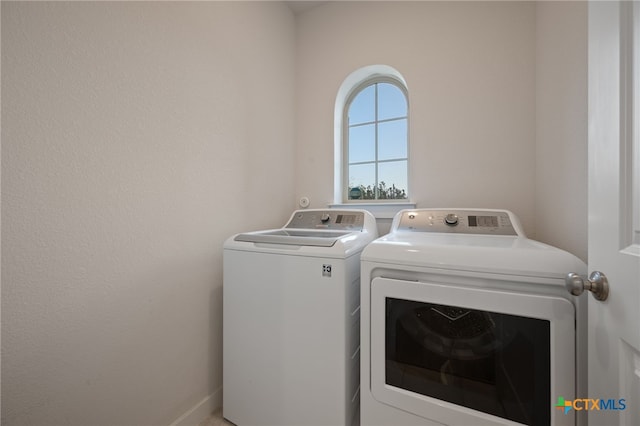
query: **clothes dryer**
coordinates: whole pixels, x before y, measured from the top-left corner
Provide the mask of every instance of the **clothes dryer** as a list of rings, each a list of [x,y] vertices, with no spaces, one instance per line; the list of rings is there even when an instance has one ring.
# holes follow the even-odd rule
[[[586,396],[586,299],[569,295],[564,285],[566,273],[573,271],[585,275],[587,265],[567,252],[527,238],[514,214],[504,210],[462,209],[418,209],[401,211],[395,217],[389,234],[371,243],[362,253],[361,410],[362,425],[585,425],[584,415],[555,406],[559,398],[569,400]]]
[[[228,239],[224,246],[223,322],[223,417],[237,425],[350,425],[356,420],[359,405],[360,255],[364,247],[378,236],[375,218],[365,210],[300,210],[294,212],[284,228],[238,234]]]

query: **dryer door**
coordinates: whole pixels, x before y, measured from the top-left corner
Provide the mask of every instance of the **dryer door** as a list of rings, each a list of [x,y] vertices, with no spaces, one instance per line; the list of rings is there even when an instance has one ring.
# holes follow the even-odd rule
[[[380,278],[374,278],[371,285],[371,391],[378,401],[443,424],[487,424],[575,425],[574,411],[554,406],[559,397],[569,400],[575,399],[575,317],[573,305],[565,298],[531,295],[431,283]]]

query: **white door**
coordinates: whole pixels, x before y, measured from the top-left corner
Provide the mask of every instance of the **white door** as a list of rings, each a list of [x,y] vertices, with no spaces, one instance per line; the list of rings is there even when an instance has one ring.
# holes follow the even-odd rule
[[[640,89],[640,2],[619,2],[598,1],[589,3],[588,71],[589,75],[589,197],[588,209],[589,219],[589,271],[602,271],[608,278],[610,293],[606,301],[598,301],[589,295],[589,383],[588,398],[606,401],[599,404],[600,409],[591,408],[589,412],[589,425],[640,425],[640,141]]]

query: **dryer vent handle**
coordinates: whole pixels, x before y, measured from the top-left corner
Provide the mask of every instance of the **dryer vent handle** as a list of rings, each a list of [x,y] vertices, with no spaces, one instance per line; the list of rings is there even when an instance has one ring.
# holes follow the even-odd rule
[[[609,292],[609,284],[606,276],[601,271],[593,271],[586,282],[579,274],[572,272],[567,274],[565,278],[565,287],[572,295],[577,296],[581,295],[584,290],[589,290],[593,295],[596,300],[604,301],[608,298]]]

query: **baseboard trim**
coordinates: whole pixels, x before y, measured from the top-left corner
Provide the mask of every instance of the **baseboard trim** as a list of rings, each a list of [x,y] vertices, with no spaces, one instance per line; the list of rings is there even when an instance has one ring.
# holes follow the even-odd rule
[[[222,386],[206,397],[172,423],[170,426],[196,426],[205,419],[210,416],[211,413],[222,406]]]

